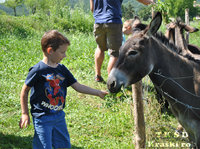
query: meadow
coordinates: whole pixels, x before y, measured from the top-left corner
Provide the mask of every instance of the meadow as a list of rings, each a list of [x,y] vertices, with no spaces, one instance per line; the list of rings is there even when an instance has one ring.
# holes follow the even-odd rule
[[[106,85],[94,82],[94,53],[96,45],[92,32],[93,23],[92,14],[85,15],[77,9],[73,14],[62,19],[54,17],[50,18],[49,16],[42,15],[14,17],[2,15],[0,17],[0,103],[0,149],[27,149],[32,148],[32,139],[34,131],[32,123],[28,128],[20,129],[18,125],[21,116],[20,101],[20,91],[28,72],[29,68],[41,60],[43,55],[41,50],[40,43],[41,38],[44,32],[50,29],[57,29],[67,37],[72,42],[67,52],[67,57],[62,61],[75,76],[79,82],[98,89],[107,90]],[[117,94],[110,94],[106,96],[104,100],[97,97],[76,93],[72,88],[68,88],[68,93],[66,101],[66,106],[64,110],[66,113],[66,120],[71,138],[72,148],[77,149],[97,148],[114,149],[130,149],[134,148],[132,141],[134,134],[134,126],[133,117],[130,104],[132,101],[130,88],[125,89]],[[146,144],[147,148],[174,147],[182,148],[185,144],[187,146],[188,141],[185,134],[181,136],[176,133],[175,129],[178,125],[177,121],[172,115],[160,113],[160,106],[157,102],[153,86],[149,79],[145,78],[143,81],[144,91],[144,103],[146,130]],[[200,46],[199,39],[200,33],[193,33],[190,37],[190,42]],[[103,77],[107,80],[107,74],[106,69],[109,56],[106,54],[102,70]],[[200,28],[199,22],[195,21],[192,25]],[[161,31],[164,31],[164,26],[162,26]]]

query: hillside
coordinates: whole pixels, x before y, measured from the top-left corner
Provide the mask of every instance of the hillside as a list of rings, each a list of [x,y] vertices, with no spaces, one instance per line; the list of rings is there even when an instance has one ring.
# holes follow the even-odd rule
[[[89,0],[69,0],[69,6],[70,4],[71,8],[78,7],[82,8],[85,12],[88,12],[89,10]],[[134,6],[136,13],[143,5],[138,2],[135,0],[123,0],[123,5],[125,5],[129,3],[130,3]],[[24,5],[17,7],[17,15],[21,16],[22,15],[28,15],[29,12],[28,11]],[[5,12],[10,15],[14,15],[13,9],[11,8],[6,7],[3,3],[1,4],[0,5],[0,11],[1,9],[4,13]],[[1,10],[0,13],[1,15]]]
[[[17,7],[16,12],[17,10],[17,15],[19,16],[24,15],[28,15],[29,12],[28,11],[24,5]],[[1,10],[4,12],[7,14],[12,15],[14,15],[14,12],[12,8],[7,7],[3,4],[0,4],[0,9]],[[0,12],[1,15],[1,11]]]

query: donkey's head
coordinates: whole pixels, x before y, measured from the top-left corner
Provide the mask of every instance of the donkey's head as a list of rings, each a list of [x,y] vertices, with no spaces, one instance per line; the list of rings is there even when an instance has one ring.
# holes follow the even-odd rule
[[[157,13],[150,23],[146,28],[147,29],[138,32],[128,39],[125,43],[121,48],[119,57],[116,63],[109,76],[107,84],[108,88],[111,92],[116,92],[120,91],[121,87],[130,85],[140,80],[145,76],[149,74],[153,69],[154,65],[154,61],[152,56],[153,52],[149,49],[152,48],[151,41],[152,36],[156,33],[160,26],[162,21],[161,13]]]
[[[178,44],[179,45],[176,45],[182,48],[184,47],[180,45],[177,43],[181,43],[180,42],[176,42],[176,41],[180,41],[184,40],[185,43],[184,32],[185,31],[186,31],[190,33],[196,32],[200,30],[196,28],[186,24],[182,22],[180,18],[179,17],[174,21],[173,21],[168,24],[167,24],[166,28],[167,26],[166,34],[168,39],[174,44]]]

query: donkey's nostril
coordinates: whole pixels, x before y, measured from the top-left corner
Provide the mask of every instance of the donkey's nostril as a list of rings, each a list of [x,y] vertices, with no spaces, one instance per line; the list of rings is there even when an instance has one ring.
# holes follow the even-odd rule
[[[111,89],[112,88],[116,86],[116,82],[114,80],[110,85]]]

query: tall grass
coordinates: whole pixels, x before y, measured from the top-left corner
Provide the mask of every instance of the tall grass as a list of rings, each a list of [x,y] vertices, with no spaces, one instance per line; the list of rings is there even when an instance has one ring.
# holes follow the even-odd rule
[[[27,149],[31,148],[31,144],[34,131],[32,123],[28,128],[22,130],[17,126],[21,115],[20,111],[20,101],[19,97],[21,88],[28,72],[28,69],[42,59],[42,53],[40,45],[41,36],[46,31],[50,29],[57,29],[66,36],[72,42],[67,52],[67,58],[62,61],[70,70],[74,75],[78,81],[91,87],[106,90],[106,85],[100,84],[94,82],[94,52],[96,45],[92,32],[93,20],[91,14],[85,14],[76,8],[72,14],[71,10],[66,9],[66,16],[59,18],[42,14],[38,14],[34,16],[23,17],[0,16],[0,103],[0,148],[5,149],[9,148],[18,149]],[[130,105],[131,99],[131,92],[129,88],[124,91],[117,94],[109,94],[103,101],[97,97],[80,94],[69,87],[66,106],[64,110],[66,113],[66,120],[71,138],[73,148],[98,148],[121,149],[134,148],[132,141],[134,134],[134,128],[133,115],[131,115],[131,109]],[[148,102],[144,101],[147,141],[146,140],[147,147],[155,147],[156,143],[178,143],[180,148],[180,143],[187,143],[187,139],[181,136],[177,136],[174,131],[178,124],[175,118],[170,115],[160,113],[160,106],[155,99],[155,95],[152,83],[148,81],[143,83],[149,91],[145,91],[145,97],[148,98]],[[102,70],[103,77],[107,79],[106,67],[108,62],[108,55],[106,55]],[[190,35],[192,43],[199,45],[198,41],[199,33],[195,33]]]
[[[86,14],[82,9],[78,8],[76,8],[72,10],[68,7],[64,7],[63,10],[63,14],[64,14],[62,18],[57,16],[52,13],[47,14],[43,13],[38,13],[34,15],[26,16],[21,16],[17,17],[5,15],[1,15],[0,20],[0,28],[1,26],[0,34],[2,35],[10,33],[11,34],[26,38],[27,36],[32,34],[36,32],[38,33],[53,29],[62,30],[67,32],[72,31],[80,31],[85,33],[92,32],[93,28],[93,22],[94,22],[93,18],[92,13],[90,13]]]

